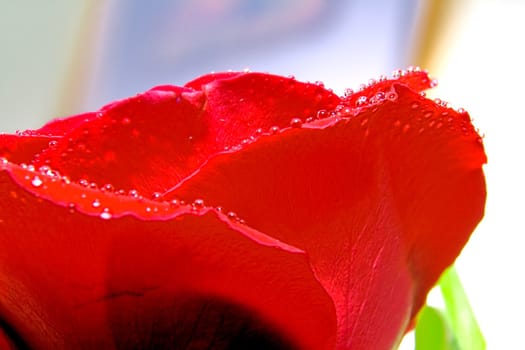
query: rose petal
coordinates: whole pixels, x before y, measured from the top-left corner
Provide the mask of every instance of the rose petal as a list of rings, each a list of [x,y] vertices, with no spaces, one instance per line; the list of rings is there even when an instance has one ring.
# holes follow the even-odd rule
[[[278,136],[265,136],[235,152],[221,154],[212,159],[196,173],[165,196],[193,199],[196,194],[211,205],[220,205],[236,212],[251,226],[287,243],[305,250],[310,257],[316,275],[335,301],[338,318],[337,349],[389,349],[398,342],[442,271],[453,262],[483,214],[485,195],[484,179],[481,167],[486,160],[480,139],[470,123],[469,115],[441,106],[398,84],[389,84],[395,98],[364,106],[356,112],[350,108],[348,117],[333,118],[282,131]]]
[[[40,182],[34,185],[35,173],[4,161],[0,169],[0,292],[0,318],[15,331],[32,348],[70,349],[89,346],[97,348],[165,347],[169,345],[205,347],[213,342],[266,340],[273,349],[278,345],[287,348],[285,342],[307,349],[333,349],[335,337],[335,313],[331,299],[315,278],[303,252],[229,219],[224,215],[207,208],[181,207],[106,193],[83,187],[52,176],[38,174]],[[95,195],[101,206],[85,206]],[[157,208],[154,221],[145,208]],[[112,218],[101,216],[104,211],[115,214]],[[124,214],[132,208],[132,215]]]
[[[339,101],[337,96],[314,84],[301,83],[292,79],[258,73],[226,73],[205,76],[192,82],[185,88],[166,86],[158,87],[136,97],[114,103],[102,109],[97,118],[92,118],[79,126],[75,121],[73,130],[65,135],[56,146],[41,153],[35,161],[36,166],[47,165],[66,174],[73,180],[85,179],[103,185],[107,183],[126,190],[135,189],[147,195],[157,192],[164,192],[197,169],[211,156],[227,147],[235,146],[275,126],[281,128],[286,127],[294,117],[313,117],[320,108],[334,108]]]
[[[33,161],[35,154],[38,154],[43,149],[48,148],[50,141],[56,141],[57,137],[38,135],[20,135],[0,134],[0,158],[6,158],[15,163],[30,163]]]

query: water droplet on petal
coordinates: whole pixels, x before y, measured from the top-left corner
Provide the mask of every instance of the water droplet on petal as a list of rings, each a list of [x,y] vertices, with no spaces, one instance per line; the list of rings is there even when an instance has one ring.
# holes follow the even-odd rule
[[[135,198],[139,198],[140,196],[137,190],[133,189],[131,189],[130,191],[129,189],[128,195],[131,197]]]
[[[416,109],[420,106],[419,105],[418,103],[413,103],[411,106],[411,108],[415,110]]]
[[[398,97],[396,93],[394,92],[389,92],[388,94],[387,92],[386,98],[391,101],[395,101],[397,98]]]
[[[290,126],[296,128],[300,127],[302,124],[302,120],[299,118],[293,118],[290,122]]]
[[[35,176],[31,182],[31,183],[34,187],[38,187],[42,186],[43,182],[38,176]]]
[[[327,117],[328,116],[328,112],[325,110],[319,110],[317,113],[317,118],[319,119],[323,119]]]
[[[155,200],[157,200],[161,198],[162,197],[162,193],[158,192],[155,192],[152,194],[152,198]]]
[[[54,140],[53,140],[48,143],[49,147],[53,147],[57,145],[58,143],[58,141]]]
[[[122,119],[121,122],[122,125],[129,125],[131,123],[131,119],[126,117]]]
[[[198,210],[203,208],[204,206],[204,201],[201,199],[196,199],[192,204],[192,209],[194,210]]]
[[[367,101],[367,97],[365,96],[360,96],[356,101],[356,106],[361,106],[365,105]]]
[[[279,131],[280,130],[279,127],[275,126],[274,126],[270,128],[270,134],[277,134]]]
[[[114,192],[115,189],[113,185],[109,184],[105,184],[105,185],[101,187],[101,191],[106,192]]]
[[[101,202],[97,199],[95,199],[92,203],[92,207],[95,208],[99,208],[101,206]]]
[[[108,208],[105,208],[100,214],[99,216],[101,219],[108,220],[112,218],[112,214],[110,213]]]
[[[344,90],[344,95],[343,97],[347,98],[353,95],[354,94],[354,90],[349,88],[348,88]]]
[[[237,218],[237,214],[234,212],[231,211],[227,213],[227,217],[231,220],[233,220]]]

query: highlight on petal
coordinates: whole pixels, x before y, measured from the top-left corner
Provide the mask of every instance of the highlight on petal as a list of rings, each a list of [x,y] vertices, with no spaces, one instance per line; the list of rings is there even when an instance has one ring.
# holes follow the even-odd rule
[[[470,123],[469,116],[426,99],[402,83],[390,82],[388,89],[395,94],[394,98],[356,108],[349,106],[335,117],[284,130],[277,136],[263,136],[255,143],[213,158],[194,174],[165,195],[190,199],[197,193],[212,205],[220,204],[237,212],[251,226],[263,232],[271,232],[273,237],[307,251],[316,275],[335,301],[338,318],[338,348],[367,349],[390,348],[398,342],[443,270],[453,262],[482,216],[485,199],[485,184],[481,168],[486,160],[479,137]]]
[[[261,343],[277,349],[333,349],[335,338],[335,313],[332,301],[312,272],[305,253],[228,218],[218,211],[206,207],[182,206],[139,199],[98,191],[98,206],[84,207],[84,200],[93,196],[96,191],[46,174],[38,174],[41,182],[34,184],[35,172],[4,161],[0,173],[0,204],[0,319],[11,327],[28,346],[36,348],[68,349],[88,346],[103,348],[190,346],[227,348]],[[114,206],[109,211],[115,216],[103,217],[103,205]],[[68,192],[72,205],[64,204],[64,198]],[[148,216],[148,208],[157,211],[156,217]],[[128,213],[118,212],[127,207]]]

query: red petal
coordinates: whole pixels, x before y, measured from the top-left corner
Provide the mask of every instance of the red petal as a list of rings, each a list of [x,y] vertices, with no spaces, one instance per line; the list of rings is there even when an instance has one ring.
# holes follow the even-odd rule
[[[84,178],[102,185],[108,182],[117,188],[138,190],[147,194],[165,191],[193,172],[211,156],[227,147],[234,146],[274,126],[282,128],[288,126],[292,118],[314,116],[317,110],[334,108],[340,101],[337,96],[314,84],[304,84],[291,79],[258,73],[223,73],[202,77],[190,83],[188,88],[164,86],[158,87],[136,97],[121,101],[105,107],[97,118],[93,118],[80,126],[75,122],[75,128],[64,136],[57,146],[41,153],[35,161],[37,166],[48,165],[75,180]]]
[[[97,118],[97,113],[86,113],[78,115],[65,118],[58,118],[48,123],[41,128],[33,132],[28,131],[33,134],[43,135],[64,136],[69,133],[73,130]]]
[[[338,318],[337,349],[389,349],[397,343],[421,305],[427,293],[444,269],[453,262],[483,214],[485,195],[484,179],[481,167],[486,160],[479,137],[473,129],[468,116],[438,105],[405,86],[390,83],[389,89],[395,97],[365,106],[357,111],[349,109],[349,117],[333,118],[282,131],[279,136],[265,136],[236,152],[222,154],[212,159],[199,171],[167,195],[191,200],[197,195],[211,205],[221,205],[236,212],[251,226],[307,252],[317,277],[335,301]]]
[[[36,135],[35,136],[29,135],[18,135],[0,134],[0,158],[5,158],[14,163],[30,163],[33,161],[35,154],[38,154],[42,150],[48,147],[49,143],[58,139],[56,137]]]
[[[109,194],[70,183],[66,180],[29,171],[3,161],[0,170],[0,319],[10,326],[30,347],[48,349],[69,349],[90,346],[94,348],[121,348],[146,347],[157,341],[175,341],[173,334],[193,343],[186,345],[204,347],[215,339],[213,332],[225,321],[223,331],[228,330],[228,318],[213,318],[214,305],[218,304],[221,312],[239,309],[253,318],[257,318],[288,340],[304,349],[329,349],[334,347],[335,317],[332,301],[313,275],[304,253],[234,221],[217,212],[206,208],[176,207],[170,204]],[[211,309],[212,323],[200,322],[195,316],[210,316],[206,309]],[[89,204],[96,198],[101,205],[95,208]],[[114,217],[104,219],[103,213],[110,213]],[[168,346],[161,342],[154,346]],[[0,329],[0,345],[3,336]]]

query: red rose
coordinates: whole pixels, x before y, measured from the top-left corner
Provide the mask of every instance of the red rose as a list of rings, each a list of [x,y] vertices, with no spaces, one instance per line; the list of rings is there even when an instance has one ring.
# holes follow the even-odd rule
[[[180,349],[391,349],[403,336],[442,271],[453,262],[483,214],[485,189],[482,167],[486,160],[480,138],[471,125],[469,115],[423,97],[420,92],[431,85],[427,74],[416,69],[373,83],[351,95],[340,97],[318,85],[298,82],[293,79],[258,73],[225,73],[205,75],[181,87],[161,86],[102,108],[99,112],[55,120],[38,130],[0,136],[0,284],[0,346],[16,345],[39,349],[175,348]]]

